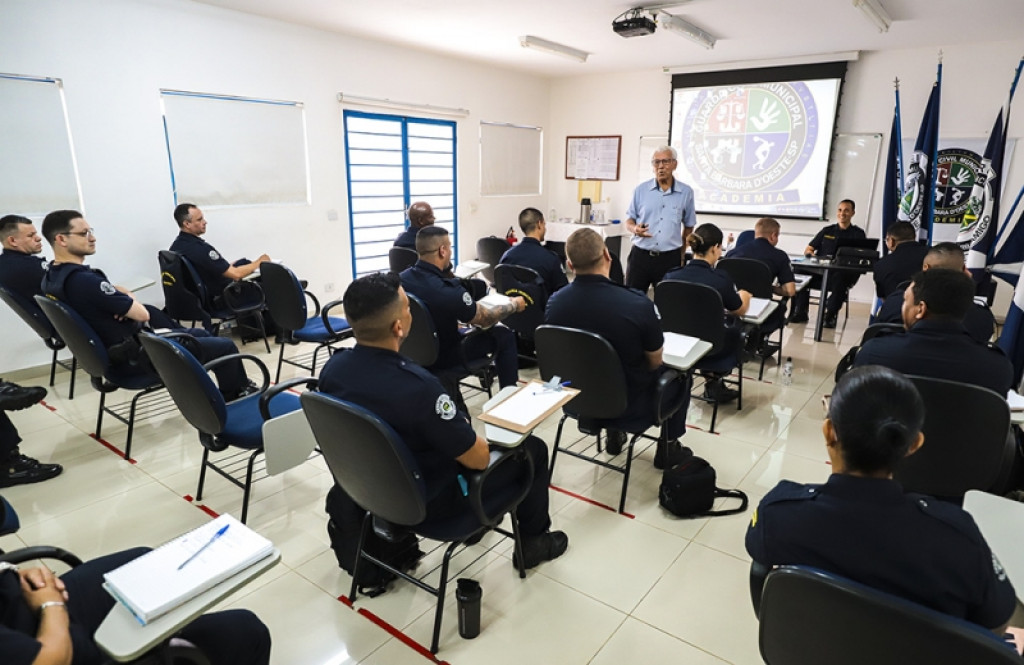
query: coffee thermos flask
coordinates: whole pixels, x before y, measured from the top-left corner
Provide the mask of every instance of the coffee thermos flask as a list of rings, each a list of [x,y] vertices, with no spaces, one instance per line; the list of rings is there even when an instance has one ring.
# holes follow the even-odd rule
[[[482,589],[477,581],[469,578],[459,578],[457,582],[456,596],[458,613],[458,628],[461,638],[472,639],[478,636],[480,631],[480,620]]]
[[[592,207],[590,198],[581,198],[581,210],[579,223],[586,224],[590,222],[591,212]]]

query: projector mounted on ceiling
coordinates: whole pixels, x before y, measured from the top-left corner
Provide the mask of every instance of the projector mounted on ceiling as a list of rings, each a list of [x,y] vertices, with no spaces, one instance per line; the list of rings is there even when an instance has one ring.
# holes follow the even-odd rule
[[[644,15],[641,8],[635,8],[626,11],[618,17],[612,21],[613,31],[625,38],[643,36],[649,35],[654,33],[657,27],[655,22],[649,17]]]

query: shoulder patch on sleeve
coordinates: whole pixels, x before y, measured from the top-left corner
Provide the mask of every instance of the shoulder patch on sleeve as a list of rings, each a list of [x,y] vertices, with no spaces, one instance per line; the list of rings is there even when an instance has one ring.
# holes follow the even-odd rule
[[[468,291],[464,291],[462,298],[464,304],[468,306],[473,304],[472,296]]]
[[[439,415],[442,420],[449,421],[455,417],[457,410],[454,402],[450,396],[446,393],[442,393],[437,399],[435,405],[435,412]]]
[[[100,282],[100,289],[104,294],[109,296],[114,294],[118,291],[107,281],[105,280]]]
[[[209,256],[211,260],[218,260],[221,258],[220,257],[219,253],[215,250],[211,249],[209,252]]]

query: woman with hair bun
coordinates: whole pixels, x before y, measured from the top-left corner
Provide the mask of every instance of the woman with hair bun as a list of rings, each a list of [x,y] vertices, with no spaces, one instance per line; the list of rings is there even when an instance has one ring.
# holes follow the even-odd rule
[[[835,388],[822,430],[833,472],[825,484],[806,485],[784,480],[765,497],[754,512],[746,536],[746,549],[754,560],[766,565],[804,565],[824,570],[1002,633],[1017,603],[1013,587],[970,516],[958,506],[918,494],[906,493],[892,477],[894,467],[906,456],[915,452],[925,441],[921,431],[925,410],[921,397],[909,379],[892,369],[867,365],[848,372]]]
[[[738,289],[730,276],[723,271],[716,271],[714,267],[723,254],[723,233],[715,224],[706,223],[697,226],[687,238],[687,242],[693,251],[693,258],[682,267],[671,270],[665,275],[664,280],[674,280],[709,285],[721,294],[724,310],[733,317],[740,317],[748,310],[751,293]],[[742,343],[742,335],[735,319],[726,317],[722,320],[726,330],[723,347],[717,352],[704,358],[704,362],[710,362],[736,354]],[[705,396],[722,404],[737,399],[738,392],[724,386],[722,375],[706,375]]]

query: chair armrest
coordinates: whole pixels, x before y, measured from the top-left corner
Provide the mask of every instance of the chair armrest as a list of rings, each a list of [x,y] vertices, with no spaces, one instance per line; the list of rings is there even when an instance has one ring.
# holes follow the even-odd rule
[[[223,302],[234,313],[245,313],[263,309],[265,302],[265,295],[260,285],[254,282],[239,280],[227,285],[222,294]],[[255,300],[251,303],[246,303],[246,296],[252,296]]]
[[[488,526],[493,526],[499,522],[505,513],[514,508],[523,500],[528,492],[533,481],[533,463],[529,453],[523,445],[515,448],[506,450],[492,450],[489,464],[487,468],[479,471],[463,471],[462,474],[469,486],[469,498],[471,507],[481,524]],[[522,486],[522,491],[518,492],[502,505],[496,515],[488,515],[483,502],[484,494],[487,490],[487,484],[497,470],[515,462],[524,466],[525,481]]]
[[[272,399],[283,392],[299,385],[306,385],[307,389],[312,390],[316,388],[318,384],[318,380],[313,377],[298,377],[282,382],[276,384],[262,391],[259,400],[259,410],[264,421],[272,419],[269,409],[269,404]]]
[[[342,305],[342,299],[337,299],[326,304],[320,311],[320,315],[324,324],[325,328],[332,336],[340,339],[350,337],[353,333],[351,327],[345,330],[339,331],[335,330],[332,326],[329,319],[329,313],[335,308]]]
[[[317,297],[313,293],[309,291],[304,289],[303,292],[306,298],[310,299],[314,306],[314,312],[311,316],[319,316],[321,312],[321,305]]]
[[[466,348],[468,343],[474,338],[488,333],[491,328],[484,328],[474,325],[464,334],[460,336],[458,347],[458,353],[460,364],[466,371],[470,371],[470,364],[469,359],[466,354]],[[489,352],[489,357],[494,355],[493,349]]]
[[[260,392],[265,391],[270,384],[270,376],[269,371],[265,364],[256,356],[249,354],[236,353],[220,357],[203,364],[205,370],[209,371],[216,367],[229,361],[238,360],[254,362],[260,370],[262,375],[262,383],[260,388]]]
[[[53,559],[61,561],[69,566],[74,567],[82,564],[82,561],[77,556],[62,548],[50,546],[31,546],[0,554],[0,561],[14,564],[18,564],[38,559]]]
[[[661,373],[657,382],[655,395],[656,409],[656,423],[660,425],[678,411],[682,406],[688,395],[688,389],[684,386],[680,388],[678,396],[669,404],[665,404],[665,394],[673,382],[684,380],[686,375],[674,369],[670,369]]]
[[[202,358],[202,350],[196,341],[196,338],[191,334],[183,332],[167,332],[158,336],[165,339],[174,339],[190,353],[196,358]]]
[[[764,584],[767,576],[771,570],[771,567],[756,561],[752,561],[749,578],[750,594],[755,616],[759,617],[760,607]]]

